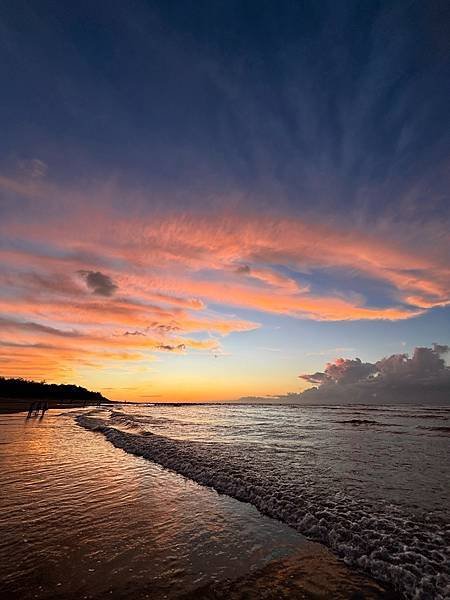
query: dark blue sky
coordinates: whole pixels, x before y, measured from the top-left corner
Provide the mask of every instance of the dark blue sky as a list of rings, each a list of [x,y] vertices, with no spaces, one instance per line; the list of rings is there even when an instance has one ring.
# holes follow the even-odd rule
[[[278,202],[288,202],[294,207],[319,200],[325,205],[360,205],[360,190],[368,186],[377,190],[389,179],[389,188],[366,200],[374,212],[395,201],[420,179],[431,210],[443,208],[446,182],[443,173],[449,145],[448,121],[450,16],[447,2],[104,2],[24,2],[17,0],[2,3],[0,38],[2,49],[2,125],[1,153],[5,162],[38,156],[62,177],[74,178],[116,174],[120,178],[142,185],[174,186],[188,185],[190,189],[240,189],[257,198],[267,188],[277,189]]]

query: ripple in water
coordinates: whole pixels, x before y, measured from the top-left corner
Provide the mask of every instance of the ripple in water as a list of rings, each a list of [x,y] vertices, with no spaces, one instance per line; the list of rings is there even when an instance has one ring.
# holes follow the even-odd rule
[[[324,543],[349,564],[358,566],[376,578],[388,582],[407,598],[450,598],[448,549],[450,544],[448,509],[450,505],[448,458],[449,442],[446,430],[450,414],[447,409],[428,410],[424,407],[336,407],[332,410],[318,407],[248,407],[221,406],[155,407],[127,407],[108,416],[80,416],[77,421],[85,427],[102,432],[110,442],[128,452],[148,458],[197,482],[256,506],[262,513],[281,520],[312,539]]]
[[[0,420],[0,566],[0,597],[10,600],[61,600],[119,598],[173,599],[190,590],[239,576],[296,552],[308,543],[302,536],[287,526],[261,516],[255,508],[214,492],[144,459],[133,457],[115,448],[105,439],[78,426],[69,411],[58,417],[53,410],[42,419],[27,419],[22,415],[1,415]]]

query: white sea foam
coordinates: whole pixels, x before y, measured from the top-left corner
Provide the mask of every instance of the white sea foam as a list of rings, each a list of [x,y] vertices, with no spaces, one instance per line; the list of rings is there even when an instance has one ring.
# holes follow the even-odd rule
[[[286,453],[279,448],[262,446],[256,449],[232,444],[176,439],[155,434],[148,430],[158,425],[158,418],[146,415],[130,415],[115,410],[108,419],[105,415],[81,415],[76,418],[80,425],[102,433],[114,445],[130,453],[142,456],[197,482],[254,505],[263,513],[287,523],[310,538],[324,543],[349,564],[357,566],[378,579],[387,582],[407,598],[443,600],[450,597],[449,572],[449,530],[444,517],[437,510],[427,514],[413,513],[392,502],[365,498],[344,486],[337,488],[331,477],[329,488],[324,480],[318,481],[308,469],[286,468]],[[270,460],[261,459],[270,453]],[[163,417],[162,422],[171,420]]]

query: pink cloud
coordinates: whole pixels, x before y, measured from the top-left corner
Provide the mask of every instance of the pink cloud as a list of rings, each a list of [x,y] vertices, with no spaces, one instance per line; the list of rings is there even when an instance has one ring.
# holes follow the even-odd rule
[[[200,342],[189,337],[194,331],[220,335],[256,329],[258,323],[224,315],[210,310],[211,304],[314,320],[407,319],[450,302],[450,270],[444,257],[450,254],[450,237],[431,225],[416,231],[406,228],[401,239],[396,230],[385,225],[370,230],[285,216],[264,216],[237,211],[218,214],[186,214],[138,210],[124,214],[110,207],[118,192],[112,188],[101,190],[100,194],[60,189],[40,179],[24,182],[0,177],[0,187],[8,194],[39,205],[31,219],[20,208],[7,214],[0,224],[2,239],[14,241],[0,249],[0,282],[5,292],[0,298],[0,310],[3,315],[64,330],[79,328],[83,336],[97,342],[97,353],[106,353],[108,348],[133,348],[140,352],[164,346],[192,350],[218,350],[216,340]],[[345,288],[318,293],[308,280],[317,269],[324,276],[334,270],[373,279],[391,290],[391,301],[380,307],[370,305],[362,293],[349,293]],[[58,340],[67,369],[75,354]],[[49,332],[34,330],[31,343],[41,343]],[[143,335],[122,335],[131,330],[140,331]],[[40,349],[55,360],[53,351]],[[7,353],[3,353],[3,362],[8,362]]]

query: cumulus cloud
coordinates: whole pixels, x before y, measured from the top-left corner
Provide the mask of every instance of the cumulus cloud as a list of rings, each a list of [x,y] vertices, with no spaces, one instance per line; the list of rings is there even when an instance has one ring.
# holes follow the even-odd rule
[[[353,359],[348,359],[339,358],[335,362],[327,364],[324,372],[317,372],[311,375],[307,374],[301,375],[300,377],[311,383],[320,384],[327,383],[352,383],[363,379],[376,372],[376,366],[371,363],[363,363],[359,358]]]
[[[449,352],[450,350],[450,346],[448,345],[443,345],[435,343],[433,343],[433,350],[439,355],[443,355]]]
[[[327,374],[324,372],[314,372],[316,373],[308,374],[303,374],[299,376],[301,378],[314,385],[322,385],[320,384],[325,383],[328,381]]]
[[[435,344],[430,347],[416,347],[410,357],[407,353],[389,355],[374,363],[363,363],[359,358],[353,359],[340,358],[333,362],[327,364],[323,372],[299,375],[302,379],[318,387],[299,395],[300,401],[309,400],[325,401],[334,399],[342,401],[368,401],[373,398],[381,402],[386,401],[406,402],[420,399],[424,402],[436,400],[447,401],[450,395],[450,368],[446,363],[444,357],[450,350],[449,345]]]
[[[393,355],[383,358],[375,363],[363,363],[359,358],[353,359],[339,358],[335,361],[327,364],[323,372],[317,372],[313,374],[304,374],[299,377],[311,383],[320,385],[327,384],[342,384],[355,383],[375,378],[379,381],[383,380],[396,381],[421,381],[449,375],[450,370],[442,356],[450,350],[448,345],[433,344],[432,348],[424,347],[416,347],[410,359],[407,353]]]
[[[116,291],[118,287],[112,280],[109,276],[104,274],[99,271],[92,271],[80,270],[79,273],[84,279],[88,288],[91,290],[93,294],[108,297],[113,295]]]
[[[364,363],[359,358],[353,359],[340,358],[333,362],[327,364],[324,370],[309,374],[303,374],[298,377],[316,386],[303,392],[266,396],[254,396],[242,397],[237,401],[246,404],[302,404],[306,405],[325,404],[433,404],[440,405],[448,403],[450,399],[450,367],[445,363],[444,355],[450,352],[450,346],[441,344],[434,344],[430,347],[416,347],[410,357],[406,354],[395,354],[373,363]]]
[[[378,361],[375,366],[380,376],[389,381],[413,381],[417,380],[421,381],[431,379],[440,378],[449,374],[450,370],[446,367],[445,360],[441,357],[448,352],[449,348],[447,345],[434,344],[432,348],[420,347],[416,347],[411,358],[406,354],[396,354]]]

